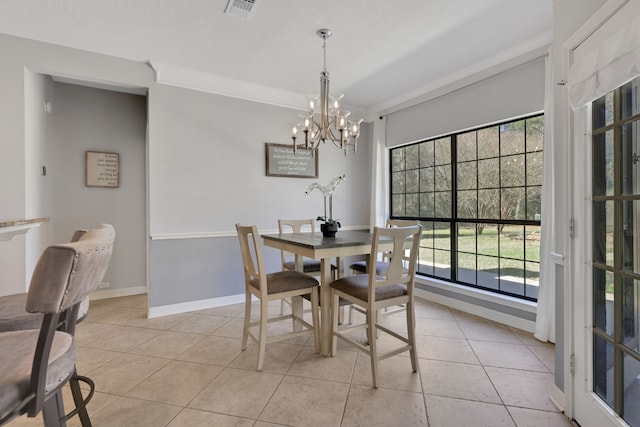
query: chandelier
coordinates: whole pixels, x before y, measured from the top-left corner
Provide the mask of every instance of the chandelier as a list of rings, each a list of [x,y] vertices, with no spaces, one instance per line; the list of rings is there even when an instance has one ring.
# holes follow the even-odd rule
[[[355,154],[357,147],[357,140],[360,134],[360,125],[363,119],[349,118],[350,112],[341,110],[340,103],[343,94],[329,95],[329,74],[326,68],[326,39],[330,37],[332,33],[329,29],[318,29],[317,34],[323,41],[322,46],[324,59],[323,70],[320,74],[320,94],[309,99],[309,108],[307,114],[301,114],[302,121],[292,125],[293,152],[295,153],[297,148],[303,148],[311,150],[313,155],[317,152],[320,142],[330,141],[337,147],[344,150],[345,157],[350,146]],[[304,142],[297,145],[296,141],[301,131],[304,135]]]

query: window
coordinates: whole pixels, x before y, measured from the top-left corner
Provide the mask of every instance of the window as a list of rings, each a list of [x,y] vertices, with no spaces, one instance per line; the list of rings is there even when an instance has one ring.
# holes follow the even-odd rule
[[[592,300],[593,320],[593,390],[630,425],[640,426],[640,408],[637,403],[640,390],[640,254],[638,250],[640,239],[640,184],[638,136],[640,131],[640,77],[607,94],[592,103],[592,171],[592,270],[593,296]]]
[[[390,149],[391,218],[419,219],[424,227],[420,247],[418,273],[466,285],[536,301],[538,293],[543,134],[543,114]]]

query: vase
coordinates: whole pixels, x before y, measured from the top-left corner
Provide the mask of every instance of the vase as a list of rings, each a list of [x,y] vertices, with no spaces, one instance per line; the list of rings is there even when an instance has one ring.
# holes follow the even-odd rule
[[[324,237],[335,237],[336,232],[338,231],[338,227],[337,226],[325,223],[322,223],[320,227],[321,230]]]

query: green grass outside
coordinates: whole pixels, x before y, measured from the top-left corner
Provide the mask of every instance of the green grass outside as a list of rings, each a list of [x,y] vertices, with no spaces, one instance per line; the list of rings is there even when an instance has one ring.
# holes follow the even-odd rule
[[[467,227],[460,227],[458,235],[458,263],[460,267],[498,273],[498,262],[502,270],[502,274],[520,277],[524,274],[527,279],[535,281],[539,278],[540,227],[522,226],[505,226],[499,235],[496,225],[485,226],[481,234],[476,234],[475,228]],[[445,251],[450,251],[450,229],[423,230],[421,247]],[[427,256],[420,256],[425,263],[451,264],[448,253],[436,251],[435,261],[431,259],[431,251],[423,251]]]

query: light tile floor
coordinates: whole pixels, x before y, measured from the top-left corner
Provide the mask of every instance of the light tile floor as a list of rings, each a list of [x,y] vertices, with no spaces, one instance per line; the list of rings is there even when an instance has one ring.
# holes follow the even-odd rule
[[[549,397],[554,378],[554,346],[536,341],[531,334],[422,300],[417,300],[417,345],[420,362],[419,372],[413,374],[407,352],[380,363],[380,389],[372,389],[369,359],[365,354],[345,345],[339,345],[337,357],[323,357],[314,353],[312,338],[268,345],[263,372],[255,372],[256,354],[254,344],[244,352],[240,351],[243,310],[242,304],[150,319],[146,318],[146,295],[92,301],[87,320],[78,326],[78,373],[91,377],[96,382],[96,393],[88,408],[95,427],[121,426],[252,426],[256,427],[277,426],[492,426],[566,426],[573,426],[550,402]],[[22,417],[10,423],[12,427],[42,425],[41,420]],[[385,322],[402,328],[404,313],[383,316]],[[79,426],[78,418],[69,420],[69,426]],[[71,402],[70,393],[65,389],[65,404]],[[384,333],[379,344],[385,346]],[[270,308],[279,312],[279,304]]]

